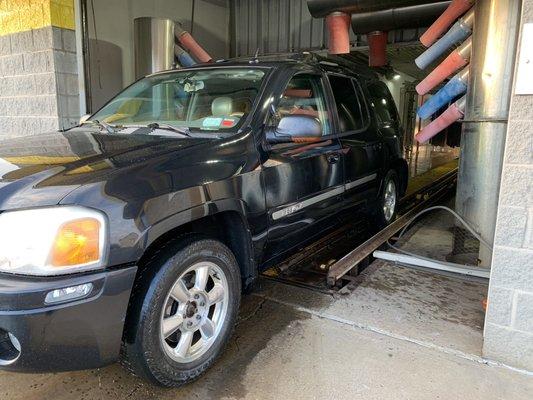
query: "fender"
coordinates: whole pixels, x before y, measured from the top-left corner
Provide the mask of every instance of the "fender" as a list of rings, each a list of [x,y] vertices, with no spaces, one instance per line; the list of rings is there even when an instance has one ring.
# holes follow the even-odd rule
[[[235,211],[240,215],[251,238],[251,234],[246,217],[246,207],[243,201],[239,199],[221,199],[204,203],[179,212],[168,217],[163,220],[157,222],[146,230],[139,242],[143,243],[142,248],[143,252],[157,239],[168,232],[205,217],[214,215],[229,211]]]
[[[216,223],[223,226],[227,224],[231,225],[235,228],[228,232],[224,232],[224,241],[233,251],[241,269],[244,290],[250,287],[256,279],[258,274],[258,266],[256,260],[256,252],[252,240],[252,233],[246,216],[247,212],[246,204],[241,199],[221,199],[207,202],[176,213],[158,222],[147,229],[139,242],[143,244],[138,249],[138,260],[158,238],[160,238],[167,233],[185,226],[190,223],[198,222],[203,218],[211,216],[217,218]]]

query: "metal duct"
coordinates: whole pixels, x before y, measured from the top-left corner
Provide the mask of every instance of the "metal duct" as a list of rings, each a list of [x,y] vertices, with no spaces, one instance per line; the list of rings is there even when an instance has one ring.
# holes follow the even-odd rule
[[[443,0],[307,0],[308,9],[313,17],[317,18],[321,18],[333,12],[338,11],[350,14],[355,13],[362,13],[371,12],[398,7],[404,7],[423,4],[440,2]]]
[[[461,152],[456,201],[456,211],[475,228],[478,233],[488,242],[493,244],[499,191],[510,102],[520,16],[521,2],[514,0],[477,0],[475,7],[476,19],[472,42],[472,51],[469,84],[467,95],[467,103],[461,141]],[[480,264],[484,266],[490,266],[491,250],[482,246],[479,254]]]
[[[350,50],[349,30],[350,24],[350,15],[340,12],[333,12],[326,17],[326,23],[329,34],[328,45],[330,54],[348,54]]]
[[[169,19],[146,17],[141,17],[134,20],[134,49],[135,71],[135,77],[139,78],[148,74],[173,68],[175,60],[174,57],[174,36],[175,22]]]
[[[440,1],[442,2],[430,3],[398,8],[398,7],[373,12],[355,13],[351,15],[351,23],[354,33],[359,34],[363,34],[379,30],[384,31],[406,28],[422,27],[431,25],[436,19],[440,15],[447,9],[451,1]]]
[[[379,31],[376,31],[367,33],[367,38],[369,49],[369,67],[379,67],[387,65],[387,57],[386,53],[387,41],[388,36],[387,32]]]

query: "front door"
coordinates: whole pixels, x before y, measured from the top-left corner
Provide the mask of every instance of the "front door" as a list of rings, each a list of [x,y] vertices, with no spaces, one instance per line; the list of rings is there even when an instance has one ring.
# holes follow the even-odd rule
[[[319,235],[335,223],[335,215],[344,193],[343,161],[340,151],[340,144],[337,138],[333,135],[332,118],[326,94],[324,76],[320,73],[305,72],[294,75],[280,94],[278,103],[274,105],[275,112],[267,125],[276,126],[279,119],[286,115],[309,115],[318,119],[322,127],[322,137],[311,142],[280,144],[272,145],[263,163],[263,176],[266,193],[266,204],[269,214],[268,242],[265,251],[265,261],[276,259],[291,250]]]

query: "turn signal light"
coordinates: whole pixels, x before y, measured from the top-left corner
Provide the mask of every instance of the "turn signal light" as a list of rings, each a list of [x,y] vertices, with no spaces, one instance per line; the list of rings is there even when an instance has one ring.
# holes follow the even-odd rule
[[[100,257],[100,222],[93,218],[84,218],[68,222],[62,225],[59,229],[54,242],[51,253],[51,264],[55,267],[61,267],[85,264],[98,261]]]

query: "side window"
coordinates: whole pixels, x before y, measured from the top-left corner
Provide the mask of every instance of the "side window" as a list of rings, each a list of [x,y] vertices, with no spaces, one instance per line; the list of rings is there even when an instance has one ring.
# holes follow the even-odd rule
[[[375,82],[368,85],[368,89],[370,97],[370,105],[374,111],[380,125],[390,125],[399,121],[397,110],[393,99],[388,89],[384,83],[380,82]]]
[[[356,92],[352,79],[340,76],[330,75],[329,78],[330,83],[334,97],[340,125],[340,133],[362,130],[367,124],[366,109],[364,109]]]
[[[307,115],[312,116],[318,119],[322,126],[322,131],[324,136],[331,134],[331,130],[326,103],[324,87],[322,83],[321,76],[310,74],[296,74],[289,82],[283,93],[279,103],[276,109],[278,122],[283,116],[290,115]]]

